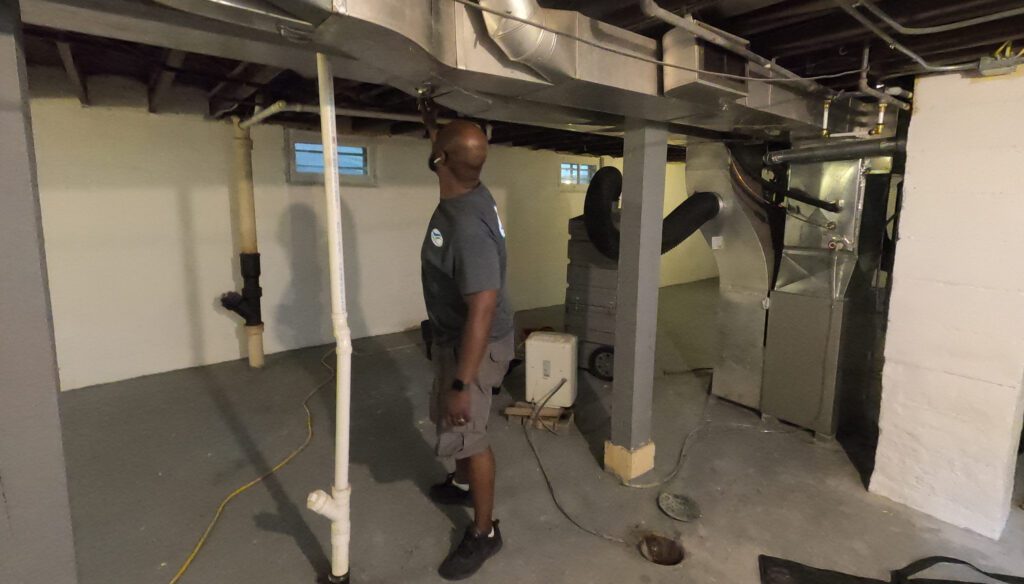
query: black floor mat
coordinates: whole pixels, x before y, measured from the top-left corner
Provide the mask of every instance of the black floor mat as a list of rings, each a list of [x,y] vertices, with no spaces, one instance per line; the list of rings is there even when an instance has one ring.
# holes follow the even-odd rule
[[[929,557],[916,561],[901,569],[892,571],[890,581],[885,581],[854,576],[832,571],[815,568],[784,559],[761,555],[758,560],[762,584],[984,584],[970,581],[912,578],[917,574],[939,564],[950,564],[966,566],[994,580],[1011,584],[1024,584],[1024,577],[1004,575],[984,571],[967,562],[953,558],[940,556]]]

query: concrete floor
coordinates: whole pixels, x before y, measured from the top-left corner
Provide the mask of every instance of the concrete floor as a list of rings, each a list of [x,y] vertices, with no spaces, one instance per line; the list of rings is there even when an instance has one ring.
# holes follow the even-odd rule
[[[608,387],[580,393],[578,430],[565,437],[536,433],[536,441],[563,505],[589,527],[629,540],[641,528],[681,535],[688,558],[676,568],[648,564],[630,547],[609,543],[575,529],[554,507],[520,427],[493,416],[493,443],[499,463],[497,516],[501,519],[507,546],[472,581],[494,583],[757,583],[757,554],[768,554],[868,577],[887,578],[888,571],[927,554],[954,555],[1005,573],[1024,574],[1024,511],[1016,508],[999,543],[951,526],[866,492],[846,454],[838,446],[817,444],[804,432],[765,433],[756,414],[725,402],[713,402],[706,413],[714,422],[693,444],[685,467],[671,489],[692,495],[703,507],[703,519],[687,525],[663,517],[655,506],[656,491],[624,488],[601,470],[598,461],[607,426]],[[302,398],[330,374],[319,363],[328,346],[271,355],[264,370],[252,371],[241,361],[156,375],[74,391],[61,396],[75,536],[81,584],[158,583],[170,580],[226,493],[261,473],[304,440]],[[427,485],[443,476],[444,468],[432,459],[426,397],[431,372],[415,333],[359,340],[353,362],[353,582],[362,583],[437,583],[436,567],[469,519],[464,510],[438,509],[423,494]],[[333,395],[329,387],[312,400],[317,434],[309,448],[286,469],[234,500],[183,583],[310,583],[327,568],[328,522],[304,509],[308,491],[328,487],[332,472]],[[663,290],[658,353],[660,369],[674,371],[710,364],[717,282],[707,281]],[[655,380],[656,477],[672,468],[682,439],[704,412],[706,380],[689,374],[670,374]],[[558,323],[558,307],[524,314],[525,324]],[[521,368],[508,383],[512,395],[522,395]],[[1018,472],[1018,502],[1023,493],[1024,473]],[[505,392],[494,409],[513,398]]]

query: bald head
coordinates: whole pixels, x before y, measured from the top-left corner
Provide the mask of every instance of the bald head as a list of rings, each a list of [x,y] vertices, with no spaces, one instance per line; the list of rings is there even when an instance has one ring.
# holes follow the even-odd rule
[[[479,126],[471,122],[463,120],[456,120],[443,127],[439,132],[433,148],[432,156],[441,158],[441,165],[447,169],[457,181],[466,185],[474,185],[478,182],[482,168],[486,160],[488,144],[486,136]]]

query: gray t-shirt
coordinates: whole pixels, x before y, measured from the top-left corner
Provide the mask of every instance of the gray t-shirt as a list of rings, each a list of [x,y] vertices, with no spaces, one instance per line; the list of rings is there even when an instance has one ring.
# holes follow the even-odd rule
[[[423,294],[435,341],[444,344],[453,344],[460,341],[467,316],[467,308],[463,296],[494,289],[500,290],[490,336],[492,341],[504,338],[514,329],[507,294],[505,233],[498,214],[497,206],[489,190],[482,184],[463,195],[450,199],[442,199],[431,217],[421,251]]]

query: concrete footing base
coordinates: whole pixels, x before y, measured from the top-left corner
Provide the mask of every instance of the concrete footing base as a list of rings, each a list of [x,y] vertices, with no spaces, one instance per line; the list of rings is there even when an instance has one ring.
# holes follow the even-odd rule
[[[604,466],[606,471],[616,476],[624,482],[629,481],[646,473],[654,468],[655,450],[655,444],[651,441],[635,450],[629,450],[625,447],[614,444],[606,440],[604,452]]]

